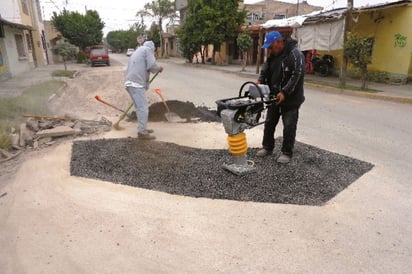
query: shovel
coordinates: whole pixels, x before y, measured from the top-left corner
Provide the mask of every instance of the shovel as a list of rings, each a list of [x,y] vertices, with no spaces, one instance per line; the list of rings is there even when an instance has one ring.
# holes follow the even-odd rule
[[[167,112],[166,114],[165,112],[165,117],[168,122],[175,123],[181,123],[186,122],[186,119],[184,119],[179,116],[175,113],[171,112],[168,106],[166,101],[163,96],[162,92],[160,88],[156,88],[155,91],[158,94],[166,108]]]
[[[132,102],[119,118],[117,122],[114,125],[113,123],[113,128],[117,130],[121,130],[124,129],[120,126],[120,122],[126,117],[128,112],[130,111],[134,104],[133,102]],[[160,72],[157,72],[152,78],[149,82],[149,84],[153,82],[153,80],[157,77]]]

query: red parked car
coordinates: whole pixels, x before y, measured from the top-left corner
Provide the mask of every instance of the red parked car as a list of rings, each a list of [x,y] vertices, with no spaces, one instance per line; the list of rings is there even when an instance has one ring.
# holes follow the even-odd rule
[[[110,62],[108,49],[104,47],[101,47],[97,48],[92,48],[90,52],[90,62],[92,67],[93,67],[98,64],[100,64],[110,66]]]

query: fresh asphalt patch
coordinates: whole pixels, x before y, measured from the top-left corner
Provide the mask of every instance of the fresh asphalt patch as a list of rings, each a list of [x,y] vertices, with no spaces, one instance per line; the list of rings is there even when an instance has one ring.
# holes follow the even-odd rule
[[[189,148],[171,143],[152,141],[140,141],[134,138],[124,138],[122,139],[105,139],[86,141],[75,141],[73,145],[70,171],[72,176],[76,176],[89,178],[185,196],[260,202],[305,205],[321,205],[331,199],[364,174],[373,168],[372,164],[317,148],[312,146],[297,142],[293,159],[291,163],[287,165],[277,164],[275,155],[261,159],[254,157],[258,149],[249,149],[249,159],[255,162],[257,169],[256,173],[240,176],[235,175],[223,169],[221,164],[233,162],[227,150]]]

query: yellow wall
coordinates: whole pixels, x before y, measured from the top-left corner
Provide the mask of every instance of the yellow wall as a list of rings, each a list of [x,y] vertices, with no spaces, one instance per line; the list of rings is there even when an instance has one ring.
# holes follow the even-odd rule
[[[5,61],[6,63],[5,57],[5,53],[3,51],[1,44],[0,45],[0,56],[1,54],[0,59],[1,59],[0,66],[0,73],[4,72],[6,70],[6,66]]]
[[[354,25],[352,30],[362,36],[371,37],[375,37],[375,42],[372,55],[372,62],[369,66],[369,71],[384,71],[389,73],[406,75],[411,73],[410,65],[411,61],[412,43],[412,6],[406,6],[371,12],[367,12],[360,14],[358,21]],[[396,39],[396,34],[406,38],[406,45],[402,44],[402,39]]]
[[[19,0],[17,1],[20,9],[21,21],[22,24],[25,25],[32,26],[32,20],[30,14],[30,4],[31,0],[27,0],[27,6],[28,14],[24,13],[23,11],[22,2]]]

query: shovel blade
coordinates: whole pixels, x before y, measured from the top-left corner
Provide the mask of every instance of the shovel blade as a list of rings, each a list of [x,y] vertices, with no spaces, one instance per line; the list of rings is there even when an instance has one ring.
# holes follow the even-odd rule
[[[165,118],[166,118],[168,122],[175,123],[182,123],[186,122],[186,119],[184,119],[179,116],[175,113],[171,112],[167,112],[166,114],[165,112]]]

